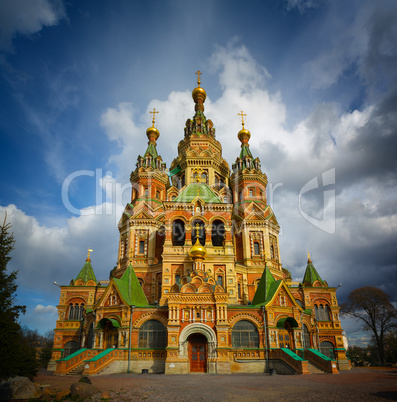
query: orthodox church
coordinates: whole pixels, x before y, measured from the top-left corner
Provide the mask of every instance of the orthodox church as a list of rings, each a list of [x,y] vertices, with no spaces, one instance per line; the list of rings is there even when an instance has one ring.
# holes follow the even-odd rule
[[[289,271],[282,266],[278,238],[280,227],[266,197],[267,177],[249,145],[250,133],[244,126],[244,115],[241,111],[242,129],[236,134],[241,144],[241,151],[231,169],[223,157],[221,144],[217,141],[214,123],[204,115],[206,91],[202,88],[198,71],[197,87],[193,90],[194,116],[185,123],[183,139],[178,143],[178,154],[168,170],[156,148],[160,134],[154,123],[157,110],[153,109],[153,126],[147,129],[148,145],[143,156],[138,156],[136,167],[130,177],[132,187],[131,202],[127,204],[118,226],[120,234],[117,266],[110,273],[109,280],[97,280],[90,258],[90,251],[82,269],[69,285],[61,286],[53,353],[49,368],[57,374],[105,374],[117,372],[183,374],[194,372],[219,373],[279,372],[288,374],[333,373],[351,368],[346,356],[335,287],[330,287],[317,271],[309,255],[306,270],[301,282],[293,282]]]

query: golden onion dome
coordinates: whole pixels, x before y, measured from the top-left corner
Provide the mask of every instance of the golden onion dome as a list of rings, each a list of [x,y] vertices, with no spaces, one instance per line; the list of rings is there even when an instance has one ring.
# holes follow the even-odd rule
[[[204,260],[204,257],[205,259],[207,253],[205,247],[200,244],[199,239],[197,236],[197,239],[195,243],[192,247],[189,252],[189,256],[195,261],[196,260]]]
[[[247,129],[243,128],[243,129],[239,131],[238,135],[238,139],[243,143],[248,143],[248,139],[249,140],[251,136],[250,132]]]
[[[149,141],[153,141],[156,142],[160,135],[159,131],[153,126],[146,130],[146,134],[149,140]]]
[[[192,97],[196,104],[199,98],[201,98],[202,102],[204,102],[206,98],[206,91],[202,88],[199,86],[192,91]]]

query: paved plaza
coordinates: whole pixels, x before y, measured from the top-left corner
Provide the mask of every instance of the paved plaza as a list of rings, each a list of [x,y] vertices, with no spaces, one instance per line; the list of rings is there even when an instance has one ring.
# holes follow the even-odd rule
[[[178,375],[138,374],[119,374],[103,376],[94,376],[90,378],[93,384],[102,391],[107,391],[112,401],[138,401],[142,400],[155,401],[303,401],[374,401],[397,400],[397,368],[356,368],[351,371],[335,375],[320,374],[288,376],[284,375],[249,374],[216,375],[200,374]],[[41,384],[45,384],[59,391],[68,390],[72,383],[78,381],[79,377],[67,376],[55,376],[48,372],[41,372],[35,380]],[[93,400],[101,400],[99,393]]]

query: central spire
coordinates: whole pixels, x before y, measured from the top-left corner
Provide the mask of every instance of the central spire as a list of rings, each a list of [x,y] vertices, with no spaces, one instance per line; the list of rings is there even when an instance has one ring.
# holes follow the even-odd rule
[[[148,128],[146,132],[146,134],[149,140],[148,145],[153,144],[155,147],[157,139],[160,135],[159,131],[155,128],[154,123],[155,125],[155,114],[160,112],[158,112],[154,107],[153,111],[152,111],[148,113],[153,114],[152,121],[152,127]]]
[[[241,116],[242,122],[242,129],[239,131],[238,136],[238,137],[241,142],[241,147],[247,146],[248,147],[249,147],[249,143],[248,142],[251,136],[250,132],[244,127],[245,123],[244,120],[244,116],[247,116],[247,114],[244,114],[242,110],[238,115]]]
[[[198,78],[197,79],[197,84],[198,86],[193,90],[192,95],[193,99],[195,103],[195,111],[197,112],[199,111],[204,112],[204,104],[206,97],[206,93],[204,89],[199,85],[201,84],[200,75],[202,74],[199,70],[194,74],[197,74]]]

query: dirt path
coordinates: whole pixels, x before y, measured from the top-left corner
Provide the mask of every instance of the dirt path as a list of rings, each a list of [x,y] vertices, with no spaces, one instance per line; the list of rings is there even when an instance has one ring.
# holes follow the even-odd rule
[[[92,383],[102,391],[107,391],[113,401],[137,401],[141,400],[158,401],[275,401],[283,400],[288,401],[350,401],[397,400],[397,369],[353,369],[352,371],[334,375],[320,374],[300,376],[285,376],[279,375],[271,376],[263,374],[201,375],[166,375],[148,374],[144,375],[130,374],[120,374],[90,377]],[[64,376],[54,376],[47,372],[41,372],[35,380],[41,384],[46,384],[58,391],[68,390],[73,382],[77,382],[80,377]],[[100,400],[99,395],[92,400]]]

